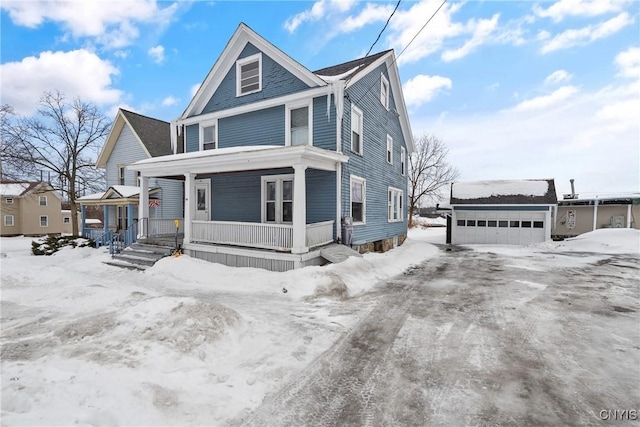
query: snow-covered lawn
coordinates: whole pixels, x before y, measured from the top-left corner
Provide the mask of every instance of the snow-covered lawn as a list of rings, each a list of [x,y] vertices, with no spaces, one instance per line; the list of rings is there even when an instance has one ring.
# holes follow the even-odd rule
[[[443,252],[433,244],[444,244],[445,228],[412,229],[406,244],[385,254],[369,254],[339,264],[280,273],[248,268],[231,268],[182,256],[165,258],[145,272],[131,272],[102,264],[110,256],[105,252],[88,248],[66,249],[50,257],[29,255],[31,238],[0,238],[1,267],[2,425],[218,425],[243,418],[261,404],[265,396],[291,380],[375,308],[376,298],[355,298],[374,289],[375,285]],[[523,270],[522,283],[526,283],[526,269],[551,271],[555,268],[581,266],[608,258],[612,254],[639,254],[640,232],[633,230],[601,230],[569,241],[521,247],[493,246],[472,246],[472,250],[499,253]],[[626,306],[640,308],[637,297]]]

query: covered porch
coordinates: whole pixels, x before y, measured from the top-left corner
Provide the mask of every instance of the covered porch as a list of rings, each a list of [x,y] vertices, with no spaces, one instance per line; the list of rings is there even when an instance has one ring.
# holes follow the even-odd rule
[[[314,249],[332,242],[340,235],[340,182],[341,164],[348,160],[346,155],[309,146],[257,146],[210,150],[146,159],[128,167],[140,173],[140,194],[138,211],[139,237],[153,237],[154,231],[148,225],[148,179],[160,177],[185,180],[183,250],[193,256],[218,262],[221,254],[263,259],[292,258],[297,267],[306,260]],[[329,201],[318,208],[323,200]]]

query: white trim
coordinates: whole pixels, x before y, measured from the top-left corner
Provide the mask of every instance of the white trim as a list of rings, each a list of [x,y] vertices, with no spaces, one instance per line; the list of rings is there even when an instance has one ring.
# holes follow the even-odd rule
[[[285,146],[291,146],[291,118],[290,114],[292,110],[307,107],[308,109],[308,139],[309,143],[305,145],[313,146],[313,98],[311,98],[306,100],[293,103],[286,104],[285,111]]]
[[[366,179],[352,174],[350,177],[350,182],[349,189],[350,193],[349,210],[349,215],[353,221],[353,225],[362,225],[366,224]],[[354,181],[362,184],[362,221],[356,222],[353,218],[352,205],[352,184]]]
[[[214,139],[214,149],[218,149],[219,145],[218,140],[218,119],[213,119],[211,120],[204,120],[199,123],[199,151],[204,151],[204,128],[215,126]]]
[[[406,163],[407,165],[406,159],[407,161],[406,155],[406,151],[405,147],[401,147],[401,174],[402,176],[406,176]]]
[[[280,175],[267,175],[261,176],[261,223],[278,224],[292,224],[293,221],[289,222],[284,222],[282,219],[282,204],[283,200],[282,195],[282,181],[292,181],[292,210],[295,204],[295,199],[293,198],[295,185],[294,174],[282,174]],[[266,218],[266,182],[276,181],[275,222],[267,221]]]
[[[389,110],[390,106],[390,85],[388,79],[383,75],[385,74],[381,73],[380,97],[380,101],[381,103],[385,108],[385,109]],[[384,92],[383,89],[386,85],[386,96],[384,99],[383,96]]]
[[[363,147],[364,145],[363,131],[364,127],[364,115],[361,109],[356,106],[352,104],[351,109],[351,118],[350,141],[350,148],[351,152],[358,154],[362,156],[364,151]],[[360,122],[359,127],[357,130],[360,137],[360,146],[358,151],[354,151],[353,140],[354,120],[353,122],[354,113],[360,115]]]
[[[404,198],[404,191],[400,189],[393,187],[389,186],[387,193],[387,205],[388,221],[389,223],[402,222],[404,221],[404,216],[403,212],[405,203]],[[398,218],[394,218],[392,217],[395,212],[399,213],[398,214]],[[391,195],[391,200],[388,199]]]
[[[38,205],[41,206],[48,206],[48,200],[46,195],[40,195],[38,201]],[[42,200],[44,200],[44,204],[43,205]]]
[[[49,227],[48,220],[48,215],[40,215],[39,218],[39,223],[41,228],[47,228]],[[42,219],[45,218],[46,220],[46,225],[42,225]]]
[[[387,147],[385,155],[386,156],[386,160],[388,164],[393,165],[393,139],[388,133],[386,136],[386,147]]]
[[[235,63],[236,73],[236,97],[240,97],[262,91],[262,76],[263,78],[262,69],[262,54],[261,52],[244,58],[237,59]],[[254,62],[258,62],[258,88],[247,92],[241,93],[241,69],[243,65],[249,64]]]
[[[15,224],[14,215],[5,215],[4,218],[4,226],[7,227],[11,227],[15,226]],[[11,224],[8,224],[7,221],[10,217],[11,221]]]

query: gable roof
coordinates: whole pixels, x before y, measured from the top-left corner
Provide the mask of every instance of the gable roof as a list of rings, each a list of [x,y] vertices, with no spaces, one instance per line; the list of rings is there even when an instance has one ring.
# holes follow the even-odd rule
[[[540,205],[557,204],[557,200],[554,179],[527,179],[525,180],[502,180],[467,182],[456,182],[451,184],[451,192],[450,205],[482,205],[505,204],[529,204]]]
[[[5,197],[23,197],[42,187],[44,191],[54,191],[53,187],[48,183],[41,181],[30,182],[28,181],[0,181],[0,196]]]
[[[96,162],[96,167],[106,167],[106,163],[114,148],[120,134],[124,126],[128,125],[148,157],[153,157],[172,154],[170,123],[161,120],[149,117],[120,108],[108,137]]]
[[[181,116],[181,119],[200,114],[221,83],[223,79],[229,71],[246,45],[250,43],[270,57],[310,87],[316,87],[326,85],[324,81],[254,31],[244,23],[240,24],[234,33],[193,98]]]

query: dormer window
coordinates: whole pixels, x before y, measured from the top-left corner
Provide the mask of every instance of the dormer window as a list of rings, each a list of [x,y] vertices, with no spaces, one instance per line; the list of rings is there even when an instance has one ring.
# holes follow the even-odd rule
[[[211,150],[217,148],[217,122],[210,122],[200,126],[201,132],[200,138],[201,142],[200,150]]]
[[[241,96],[261,91],[262,87],[261,83],[262,71],[262,54],[259,53],[236,61],[236,75],[237,89],[236,96]]]
[[[383,106],[388,110],[389,108],[389,83],[384,74],[381,74],[381,89],[380,100]]]

